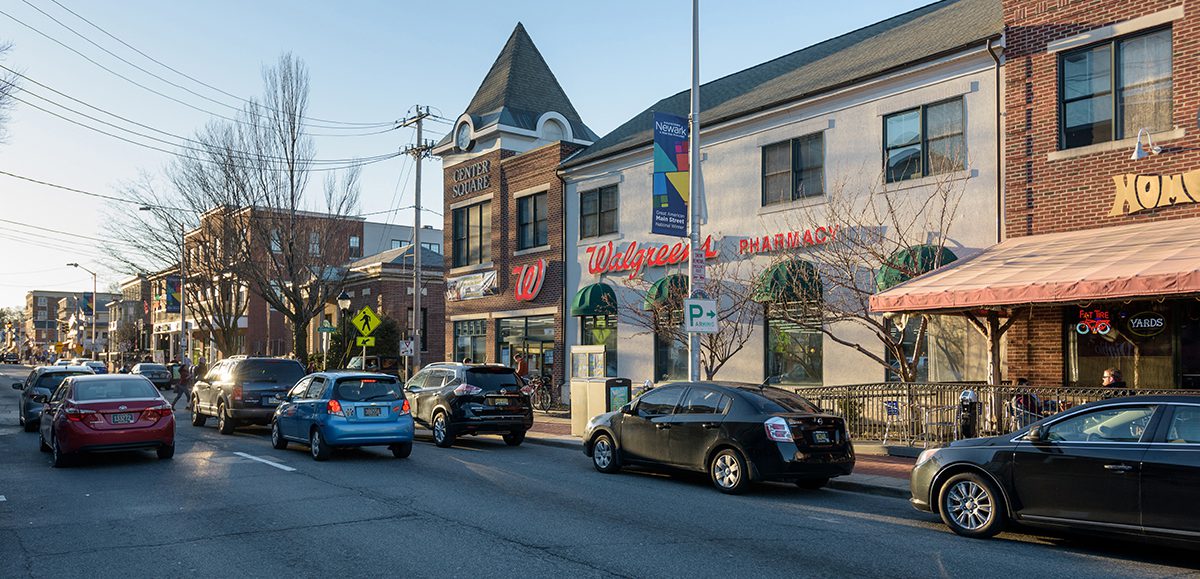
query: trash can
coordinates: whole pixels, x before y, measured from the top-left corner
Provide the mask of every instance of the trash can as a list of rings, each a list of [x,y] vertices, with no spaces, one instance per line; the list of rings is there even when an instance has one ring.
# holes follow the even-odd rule
[[[631,380],[627,378],[607,378],[605,382],[606,411],[609,412],[615,411],[630,402],[632,389]]]
[[[959,439],[976,438],[978,429],[977,427],[979,406],[978,397],[975,391],[969,389],[963,391],[960,395],[959,420]]]

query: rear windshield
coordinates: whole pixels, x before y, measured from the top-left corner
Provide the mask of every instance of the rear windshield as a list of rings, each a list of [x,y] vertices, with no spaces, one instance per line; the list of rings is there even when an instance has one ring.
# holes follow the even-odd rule
[[[167,368],[163,365],[155,364],[140,364],[137,369],[140,372],[145,372],[149,371],[156,372],[166,372]]]
[[[397,380],[393,378],[349,378],[339,380],[334,390],[334,398],[339,400],[357,402],[382,401],[398,401],[403,397],[400,386]]]
[[[766,387],[760,390],[742,390],[743,394],[749,399],[759,411],[766,413],[777,413],[781,412],[792,413],[820,413],[821,409],[802,396],[786,390],[770,387]]]
[[[150,383],[141,377],[137,379],[99,380],[91,380],[75,384],[73,399],[77,401],[90,401],[113,400],[141,398],[155,398],[159,396],[157,389]]]
[[[512,368],[504,367],[496,367],[494,368],[472,368],[467,370],[465,382],[480,388],[485,392],[494,392],[504,389],[514,390],[520,388],[516,374]]]
[[[64,379],[70,376],[83,375],[90,375],[89,373],[79,372],[56,372],[44,374],[38,378],[34,386],[36,388],[43,388],[53,392],[62,383]]]
[[[306,375],[304,369],[296,360],[252,359],[239,363],[236,370],[236,379],[245,382],[271,382],[288,385],[294,384]]]

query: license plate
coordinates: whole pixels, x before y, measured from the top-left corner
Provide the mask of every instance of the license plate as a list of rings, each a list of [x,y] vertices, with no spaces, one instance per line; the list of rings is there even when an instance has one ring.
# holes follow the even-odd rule
[[[826,431],[813,431],[814,441],[817,443],[830,443],[832,440],[830,433]]]
[[[381,408],[377,407],[364,407],[363,410],[363,415],[366,417],[376,417],[381,416]]]
[[[493,406],[508,406],[510,402],[508,398],[493,398],[492,401]]]
[[[274,396],[263,396],[261,402],[264,405],[273,405],[279,403],[279,399]]]
[[[112,424],[130,424],[136,422],[137,415],[134,413],[120,413],[118,414],[110,414],[110,420]]]

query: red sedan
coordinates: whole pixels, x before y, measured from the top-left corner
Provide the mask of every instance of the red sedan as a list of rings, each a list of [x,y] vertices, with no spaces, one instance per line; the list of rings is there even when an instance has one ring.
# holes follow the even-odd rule
[[[53,452],[54,467],[66,466],[72,456],[80,453],[121,451],[141,449],[156,449],[159,459],[170,459],[174,454],[175,420],[171,406],[150,381],[143,377],[134,375],[107,374],[74,376],[63,381],[51,396],[38,395],[36,400],[44,403],[40,432],[40,447],[43,452]]]

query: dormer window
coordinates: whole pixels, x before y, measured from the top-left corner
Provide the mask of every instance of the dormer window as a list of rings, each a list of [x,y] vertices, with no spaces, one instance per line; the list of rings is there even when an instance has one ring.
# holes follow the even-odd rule
[[[564,126],[559,121],[551,119],[547,119],[543,125],[542,132],[543,139],[549,141],[559,141],[565,139],[566,133]]]

